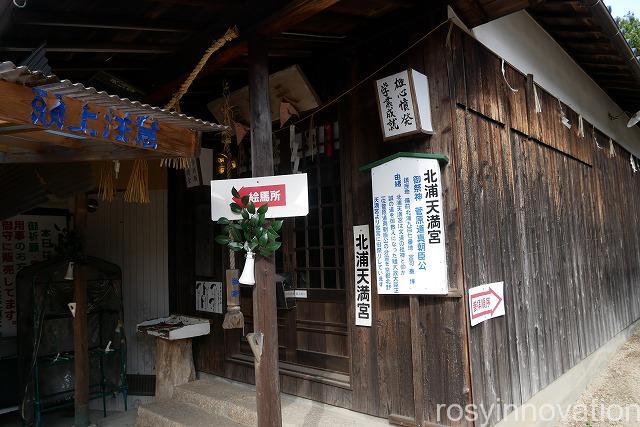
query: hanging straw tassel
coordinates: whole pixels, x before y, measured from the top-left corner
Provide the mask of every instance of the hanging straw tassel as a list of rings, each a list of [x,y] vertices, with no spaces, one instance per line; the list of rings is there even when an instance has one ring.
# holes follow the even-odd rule
[[[148,161],[139,159],[134,161],[132,171],[124,197],[125,201],[129,203],[139,203],[143,204],[150,203],[149,189]]]
[[[183,170],[189,168],[194,160],[195,159],[189,158],[183,158],[162,158],[160,164],[161,167],[167,167],[179,170]]]
[[[112,202],[116,194],[116,179],[114,165],[110,162],[104,162],[101,167],[99,184],[98,191],[99,199],[103,201]]]
[[[240,306],[228,306],[227,313],[226,311],[222,326],[223,329],[237,329],[244,328],[244,317]]]

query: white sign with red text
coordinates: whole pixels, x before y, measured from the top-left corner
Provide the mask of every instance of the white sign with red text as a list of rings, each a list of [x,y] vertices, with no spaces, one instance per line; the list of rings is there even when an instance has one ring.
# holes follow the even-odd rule
[[[232,188],[234,187],[238,190],[240,197],[249,196],[250,201],[258,208],[267,202],[269,208],[266,214],[266,218],[280,218],[300,216],[306,216],[309,211],[307,174],[284,175],[211,181],[211,198],[212,220],[217,221],[220,217],[225,217],[231,220],[241,219],[241,215],[233,213],[230,207],[230,203],[235,202],[242,206],[240,199],[232,197]]]
[[[469,304],[471,327],[490,319],[505,315],[504,296],[504,282],[497,282],[474,287],[469,290]]]

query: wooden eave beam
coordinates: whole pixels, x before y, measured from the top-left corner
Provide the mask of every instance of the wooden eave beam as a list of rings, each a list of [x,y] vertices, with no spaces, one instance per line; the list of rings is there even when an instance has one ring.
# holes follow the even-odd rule
[[[99,29],[112,30],[127,30],[149,32],[190,33],[194,32],[193,28],[186,24],[180,24],[158,20],[149,20],[141,21],[132,19],[126,16],[119,16],[107,15],[106,17],[84,16],[70,16],[67,14],[53,14],[49,12],[40,14],[31,12],[20,12],[16,14],[15,21],[17,25],[26,26],[35,26],[54,27],[77,28]]]
[[[108,148],[96,146],[90,146],[79,149],[67,148],[53,145],[40,141],[18,141],[11,135],[4,136],[0,134],[0,164],[5,163],[49,163],[72,162],[103,161],[106,159],[113,160],[158,159],[162,157],[154,153],[142,153],[138,150],[131,148],[122,147]],[[15,149],[18,142],[20,149]]]
[[[247,33],[257,33],[266,37],[275,36],[329,8],[341,0],[294,0],[283,8],[272,15],[253,29],[248,29]],[[223,66],[236,59],[248,53],[248,45],[246,40],[242,40],[230,45],[214,55],[200,72],[198,77],[204,77],[210,75]],[[148,96],[147,101],[152,104],[158,104],[170,97],[188,76],[185,74],[163,85]]]
[[[44,140],[43,145],[50,143],[78,148],[89,143],[96,144],[109,150],[116,151],[116,147],[129,148],[141,158],[152,156],[179,157],[196,157],[199,151],[199,133],[158,120],[158,128],[156,132],[157,144],[157,149],[135,145],[136,125],[137,114],[132,114],[129,118],[131,122],[127,135],[129,142],[116,141],[113,125],[105,121],[105,116],[115,114],[122,117],[124,113],[116,106],[111,107],[100,104],[95,104],[78,99],[62,96],[65,107],[63,130],[52,126],[45,127],[39,122],[33,123],[31,118],[34,93],[32,88],[15,83],[0,80],[0,92],[3,96],[0,100],[0,120],[14,124],[32,126],[42,131],[40,137]],[[72,131],[69,127],[78,126],[86,103],[90,111],[97,114],[97,118],[87,124],[87,133]],[[57,102],[54,91],[50,91],[45,99],[49,109]],[[13,134],[16,140],[25,140],[30,139],[31,133]],[[105,128],[111,128],[106,138],[100,137]],[[102,157],[104,161],[109,159],[108,153]],[[95,136],[90,136],[90,130],[95,131]]]
[[[57,44],[54,42],[46,47],[47,53],[113,53],[136,54],[170,54],[175,53],[176,48],[172,46],[160,45],[132,45],[125,43],[119,44],[115,43],[111,44],[77,44],[69,45]],[[5,41],[0,47],[0,52],[31,52],[40,47],[33,44],[27,44],[20,42]]]
[[[542,3],[545,0],[515,0],[507,2],[502,2],[496,1],[492,2],[479,0],[452,0],[450,3],[456,13],[469,28],[473,28],[501,17]]]

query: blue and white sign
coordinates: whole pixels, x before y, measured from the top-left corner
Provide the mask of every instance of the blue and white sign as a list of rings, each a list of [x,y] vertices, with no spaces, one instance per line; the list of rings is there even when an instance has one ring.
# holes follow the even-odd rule
[[[377,269],[377,286],[379,294],[426,294],[443,295],[448,293],[448,288],[441,178],[438,159],[400,157],[372,168],[373,212],[374,220],[375,258]]]

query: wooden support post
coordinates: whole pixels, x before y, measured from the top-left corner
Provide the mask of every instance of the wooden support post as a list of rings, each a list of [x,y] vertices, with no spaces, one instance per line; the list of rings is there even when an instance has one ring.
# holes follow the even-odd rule
[[[269,257],[257,256],[255,267],[255,287],[253,293],[254,334],[263,333],[264,341],[261,357],[256,359],[255,368],[255,378],[257,398],[258,427],[269,426],[282,426],[279,386],[277,314],[274,255]],[[251,113],[251,147],[252,173],[254,177],[273,175],[273,157],[271,115],[269,95],[267,51],[265,44],[265,37],[252,33],[249,42],[249,82]]]
[[[193,359],[192,344],[192,338],[173,340],[169,340],[161,338],[156,338],[156,386],[155,401],[170,400],[173,396],[175,387],[196,379],[196,373]]]
[[[414,398],[415,426],[422,427],[424,422],[424,387],[423,382],[422,341],[420,338],[420,312],[419,297],[416,295],[410,295],[410,314],[411,322],[410,327],[412,358],[412,374]]]
[[[74,273],[74,297],[76,305],[75,316],[73,321],[74,339],[74,372],[75,390],[74,394],[75,412],[75,427],[87,427],[89,423],[89,365],[87,319],[87,271],[84,265],[77,263]],[[84,230],[86,225],[87,209],[87,199],[85,193],[78,193],[75,198],[74,227],[82,240],[84,236]]]

